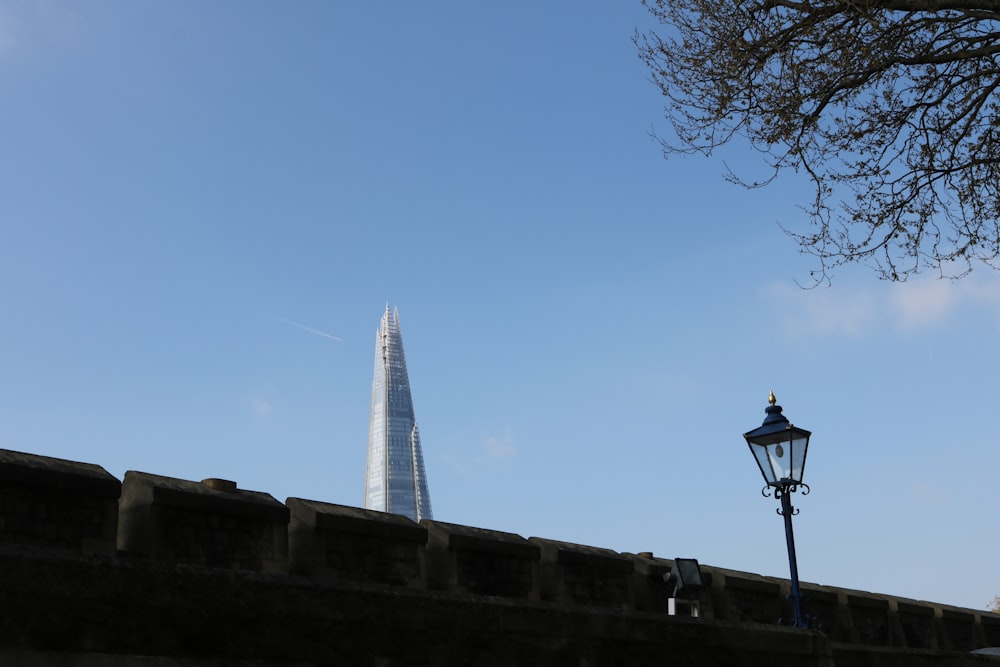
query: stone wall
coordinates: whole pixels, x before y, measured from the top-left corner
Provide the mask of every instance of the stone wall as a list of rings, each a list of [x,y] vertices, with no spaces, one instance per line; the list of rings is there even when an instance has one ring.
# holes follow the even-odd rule
[[[667,616],[664,576],[673,565],[672,560],[428,520],[416,524],[403,517],[293,497],[282,504],[264,492],[243,490],[227,480],[189,481],[130,471],[121,483],[98,466],[0,450],[0,662],[6,665],[91,664],[95,665],[338,664],[377,665],[741,665],[904,665],[972,665],[988,659],[967,655],[970,650],[1000,645],[1000,615],[878,594],[803,583],[804,610],[821,621],[818,631],[792,630],[776,623],[791,616],[788,581],[703,565],[705,585],[699,594],[701,618]]]

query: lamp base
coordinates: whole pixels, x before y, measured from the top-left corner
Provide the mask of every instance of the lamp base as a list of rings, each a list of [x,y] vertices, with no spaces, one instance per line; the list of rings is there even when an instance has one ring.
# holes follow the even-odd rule
[[[700,615],[700,603],[696,600],[690,600],[675,598],[668,598],[668,615],[673,616],[677,615],[678,607],[685,608],[691,617],[698,618]]]

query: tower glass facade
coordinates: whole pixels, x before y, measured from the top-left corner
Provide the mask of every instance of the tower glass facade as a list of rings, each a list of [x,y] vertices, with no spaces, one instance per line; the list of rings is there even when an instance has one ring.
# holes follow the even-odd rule
[[[365,508],[408,516],[415,521],[432,518],[430,498],[405,361],[397,309],[390,311],[388,303],[376,335],[375,366],[372,392],[364,503]]]

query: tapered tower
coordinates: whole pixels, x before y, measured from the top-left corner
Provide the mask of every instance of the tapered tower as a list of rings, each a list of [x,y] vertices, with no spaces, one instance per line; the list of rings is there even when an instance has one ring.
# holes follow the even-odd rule
[[[375,366],[372,392],[364,503],[365,508],[408,516],[415,521],[432,518],[431,504],[423,461],[418,428],[415,418],[402,341],[397,308],[391,312],[388,303],[376,335]]]

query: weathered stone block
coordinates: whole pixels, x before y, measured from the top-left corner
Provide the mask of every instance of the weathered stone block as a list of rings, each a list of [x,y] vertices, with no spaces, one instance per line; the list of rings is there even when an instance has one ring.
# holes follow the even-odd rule
[[[129,554],[173,562],[203,565],[213,567],[278,573],[287,571],[289,510],[267,493],[237,489],[235,483],[224,480],[208,480],[196,482],[128,470],[125,476],[119,510],[118,548]]]
[[[634,595],[632,585],[633,561],[613,550],[532,537],[528,540],[541,547],[540,576],[540,592],[542,599],[568,604],[598,605],[622,609],[634,609]]]
[[[896,615],[903,641],[907,647],[921,649],[934,649],[938,647],[938,643],[935,628],[935,608],[931,605],[915,601],[896,600]]]
[[[889,602],[887,598],[864,592],[853,592],[847,594],[847,605],[849,612],[850,624],[847,634],[849,642],[879,646],[888,646],[892,644],[889,620]]]
[[[778,580],[755,574],[719,568],[713,568],[713,599],[716,617],[736,621],[774,624],[785,615],[782,602],[781,587]]]
[[[821,630],[835,641],[841,641],[846,614],[846,609],[841,609],[838,592],[834,589],[808,582],[800,582],[800,589],[802,612],[806,621],[811,623],[813,627]],[[794,612],[789,609],[786,613],[794,617]],[[787,590],[790,597],[790,581]]]
[[[0,450],[0,542],[63,549],[80,553],[114,555],[118,520],[117,500],[121,492],[121,483],[100,466],[7,450]]]
[[[633,585],[635,608],[641,611],[650,611],[662,613],[668,613],[668,599],[671,593],[663,578],[670,573],[674,561],[655,557],[649,552],[637,554],[621,554],[633,560],[634,569],[633,574]]]
[[[291,514],[289,530],[290,569],[292,573],[328,579],[385,584],[415,588],[423,588],[424,552],[428,531],[406,517],[376,511],[297,498],[288,498],[286,502]]]
[[[982,629],[984,646],[1000,647],[1000,613],[980,612],[980,622]]]
[[[968,610],[951,607],[941,607],[941,626],[945,635],[944,639],[946,644],[943,648],[958,651],[969,651],[977,648],[975,633],[975,615]]]
[[[427,549],[430,582],[433,587],[445,590],[523,599],[538,600],[538,563],[541,551],[539,546],[516,534],[423,519],[420,524],[427,529],[429,538]]]

